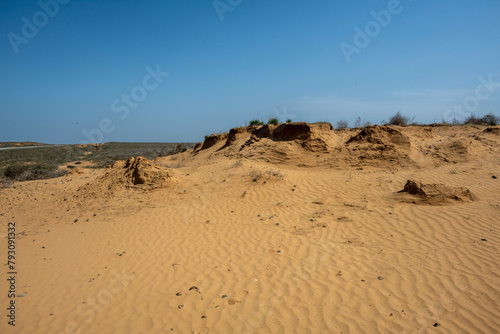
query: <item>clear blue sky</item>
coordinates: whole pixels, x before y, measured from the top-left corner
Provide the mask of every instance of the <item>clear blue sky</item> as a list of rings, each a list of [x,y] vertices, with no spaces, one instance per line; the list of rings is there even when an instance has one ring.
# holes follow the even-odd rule
[[[19,1],[1,0],[0,5],[1,42],[0,47],[0,141],[35,141],[51,143],[74,143],[89,141],[85,134],[104,141],[202,141],[204,135],[242,125],[256,117],[264,120],[276,116],[283,122],[287,117],[295,121],[329,121],[334,125],[341,118],[352,124],[357,115],[368,121],[379,123],[398,111],[415,117],[416,121],[426,123],[468,114],[500,113],[500,51],[500,2],[496,0],[412,0],[391,1],[289,0],[285,1],[235,0],[213,0],[181,1],[166,0],[144,1],[71,1],[65,0]],[[379,21],[371,14],[380,13]]]

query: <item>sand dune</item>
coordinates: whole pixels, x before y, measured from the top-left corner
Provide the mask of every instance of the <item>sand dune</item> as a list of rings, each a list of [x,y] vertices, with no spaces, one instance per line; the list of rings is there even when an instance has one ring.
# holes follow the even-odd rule
[[[228,134],[210,136],[193,150],[152,162],[142,158],[119,162],[104,170],[83,169],[58,179],[24,182],[0,190],[1,237],[5,246],[8,222],[15,221],[17,230],[18,269],[17,295],[17,325],[14,330],[5,319],[0,322],[1,333],[438,333],[498,333],[500,329],[500,270],[498,217],[500,209],[499,127],[473,126],[416,126],[410,127],[372,126],[361,129],[335,130],[327,123],[294,123],[282,125],[232,129]],[[0,291],[9,291],[6,280],[1,279]],[[6,262],[4,246],[1,257]]]

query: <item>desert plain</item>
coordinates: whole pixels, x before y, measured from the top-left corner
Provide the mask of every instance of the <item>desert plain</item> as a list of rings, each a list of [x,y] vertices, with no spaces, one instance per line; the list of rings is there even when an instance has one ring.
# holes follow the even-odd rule
[[[83,165],[58,178],[19,182],[0,189],[0,256],[4,271],[0,281],[1,333],[411,333],[500,333],[500,127],[487,125],[371,126],[355,129],[334,130],[329,123],[296,123],[236,128],[227,133],[212,135],[194,148],[178,154],[151,160],[137,156],[97,170]],[[8,225],[15,222],[16,242],[15,326],[8,325],[9,287],[7,264]]]

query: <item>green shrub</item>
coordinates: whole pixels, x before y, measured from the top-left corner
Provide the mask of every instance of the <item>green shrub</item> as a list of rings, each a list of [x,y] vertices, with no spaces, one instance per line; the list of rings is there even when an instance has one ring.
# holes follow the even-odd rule
[[[253,126],[264,125],[264,123],[258,119],[253,119],[255,120],[251,120],[249,123],[250,126]]]
[[[267,123],[268,124],[278,125],[279,122],[277,118],[270,118]]]
[[[286,120],[286,123],[292,123],[292,120],[290,118]]]

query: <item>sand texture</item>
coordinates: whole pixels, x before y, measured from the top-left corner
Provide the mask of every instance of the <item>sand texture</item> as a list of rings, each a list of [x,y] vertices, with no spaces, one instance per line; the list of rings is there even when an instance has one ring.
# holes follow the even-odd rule
[[[229,133],[210,136],[193,150],[152,161],[138,157],[99,170],[84,168],[57,179],[21,182],[0,190],[0,258],[6,263],[7,223],[17,222],[17,324],[14,329],[6,323],[8,281],[0,279],[1,310],[0,333],[463,333],[500,333],[500,179],[499,127],[475,126],[372,126],[361,129],[333,130],[329,123],[294,123],[232,129]]]

